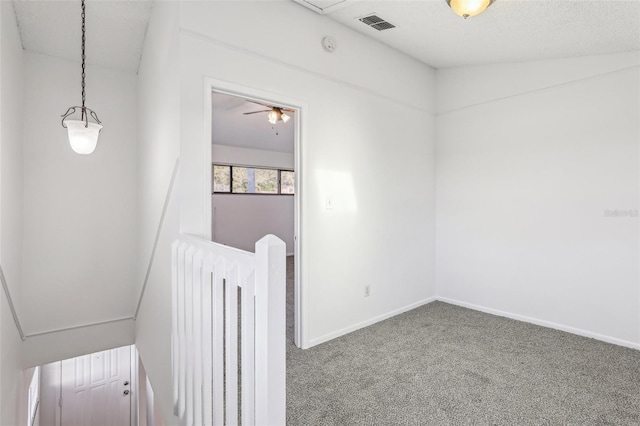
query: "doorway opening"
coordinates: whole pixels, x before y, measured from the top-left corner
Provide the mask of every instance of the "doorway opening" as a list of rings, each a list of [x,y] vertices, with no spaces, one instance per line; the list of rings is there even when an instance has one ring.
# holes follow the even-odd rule
[[[254,252],[255,242],[267,234],[273,234],[285,242],[287,259],[287,339],[299,347],[303,347],[302,307],[302,277],[301,236],[301,195],[300,116],[302,108],[294,102],[268,94],[219,82],[212,82],[207,88],[209,99],[205,125],[211,135],[205,135],[205,141],[210,141],[211,152],[206,167],[210,170],[207,195],[210,199],[211,239],[215,242]]]

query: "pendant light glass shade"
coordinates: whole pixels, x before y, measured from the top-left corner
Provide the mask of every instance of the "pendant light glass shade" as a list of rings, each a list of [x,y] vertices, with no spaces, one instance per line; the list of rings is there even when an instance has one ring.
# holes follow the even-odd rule
[[[274,110],[268,114],[268,119],[269,123],[274,124],[276,124],[278,120],[278,113]]]
[[[285,124],[291,117],[289,116],[283,112],[282,108],[278,107],[273,107],[271,111],[269,112],[268,117],[268,122],[274,125],[279,121],[283,121]]]
[[[447,3],[454,12],[460,16],[466,19],[466,18],[475,16],[483,12],[486,8],[492,4],[494,0],[447,0]]]
[[[69,140],[72,150],[79,154],[87,155],[93,153],[97,145],[99,133],[103,126],[97,123],[74,120],[66,120],[65,122],[68,132]]]

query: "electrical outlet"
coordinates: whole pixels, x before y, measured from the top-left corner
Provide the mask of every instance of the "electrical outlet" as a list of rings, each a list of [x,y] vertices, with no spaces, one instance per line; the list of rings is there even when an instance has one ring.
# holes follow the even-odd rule
[[[365,297],[369,297],[370,295],[370,286],[368,285],[366,285],[364,289],[364,295]]]

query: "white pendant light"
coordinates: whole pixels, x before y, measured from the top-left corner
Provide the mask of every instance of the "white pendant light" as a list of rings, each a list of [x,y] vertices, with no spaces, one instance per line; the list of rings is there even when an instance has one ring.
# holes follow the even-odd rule
[[[66,113],[62,115],[62,126],[68,130],[68,136],[71,147],[76,153],[85,155],[93,153],[96,147],[100,130],[103,127],[95,112],[85,106],[86,95],[85,90],[85,46],[86,42],[85,29],[85,0],[81,0],[82,15],[82,81],[82,106],[74,106],[69,108]],[[66,120],[78,110],[80,110],[81,116],[80,120]],[[90,116],[96,122],[89,122]]]
[[[288,122],[290,118],[291,117],[287,115],[287,114],[283,112],[281,115],[281,118],[284,123]]]
[[[446,0],[450,8],[457,14],[465,19],[478,15],[481,13],[495,1],[493,0]]]
[[[93,153],[96,147],[99,133],[102,128],[101,124],[90,122],[74,120],[67,120],[65,123],[67,128],[71,147],[76,153],[85,155]]]

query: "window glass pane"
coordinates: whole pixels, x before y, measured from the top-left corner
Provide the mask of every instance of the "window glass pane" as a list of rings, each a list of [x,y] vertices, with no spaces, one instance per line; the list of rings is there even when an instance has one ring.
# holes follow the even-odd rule
[[[278,171],[273,169],[255,169],[255,193],[270,194],[278,194]]]
[[[213,165],[213,192],[230,192],[230,166]]]
[[[295,186],[295,176],[293,171],[281,171],[281,194],[294,194]]]
[[[247,193],[249,188],[248,168],[242,167],[233,167],[232,171],[233,175],[233,186],[232,193]]]
[[[278,194],[277,177],[277,170],[256,168],[236,167],[232,167],[233,179],[233,193]]]

